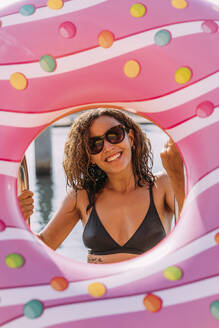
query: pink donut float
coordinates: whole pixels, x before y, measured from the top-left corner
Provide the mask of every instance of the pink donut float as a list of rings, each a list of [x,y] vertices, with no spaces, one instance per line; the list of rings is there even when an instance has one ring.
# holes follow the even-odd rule
[[[7,328],[30,327],[68,328],[103,327],[170,327],[215,328],[219,326],[219,210],[218,202],[219,188],[219,153],[218,149],[219,129],[219,0],[142,0],[138,2],[131,0],[31,0],[25,1],[5,0],[0,2],[0,204],[0,326]],[[53,122],[63,116],[81,110],[100,106],[120,108],[145,116],[157,124],[175,140],[185,162],[187,177],[187,199],[179,222],[173,232],[165,240],[152,250],[134,260],[110,265],[99,265],[78,263],[58,255],[42,243],[27,229],[18,206],[16,195],[18,167],[28,146],[40,132]]]

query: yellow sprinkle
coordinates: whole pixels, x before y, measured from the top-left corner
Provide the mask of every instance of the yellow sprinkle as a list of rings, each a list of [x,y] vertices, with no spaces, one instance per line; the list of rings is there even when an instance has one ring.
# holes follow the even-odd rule
[[[102,297],[106,292],[106,287],[101,283],[95,282],[97,283],[93,283],[88,286],[88,293],[92,296],[98,298],[98,297]]]
[[[175,81],[179,84],[184,84],[188,82],[191,78],[192,77],[192,73],[190,69],[186,67],[182,67],[178,69],[175,74]]]
[[[185,9],[188,5],[187,1],[185,0],[172,0],[172,5],[174,8],[181,9]]]
[[[20,90],[24,90],[27,86],[27,80],[25,76],[22,73],[17,72],[13,73],[10,77],[10,83],[15,89]]]
[[[47,6],[51,9],[57,10],[62,8],[64,4],[62,0],[50,0],[47,2]]]
[[[124,72],[126,76],[130,78],[134,78],[138,76],[140,72],[140,66],[138,62],[134,60],[130,60],[126,62],[124,66]]]
[[[146,8],[143,4],[137,3],[135,4],[133,4],[130,8],[130,13],[133,17],[138,18],[144,16],[146,12]]]

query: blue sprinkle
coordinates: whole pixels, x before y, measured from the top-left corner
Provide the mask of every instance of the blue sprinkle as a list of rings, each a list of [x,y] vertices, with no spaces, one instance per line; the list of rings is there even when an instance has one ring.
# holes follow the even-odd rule
[[[217,300],[213,302],[210,304],[210,311],[212,316],[217,320],[219,320],[219,300]]]
[[[28,16],[32,15],[35,11],[35,7],[32,5],[24,5],[20,8],[19,13],[24,16]]]
[[[32,319],[34,319],[38,317],[42,314],[43,310],[43,306],[42,302],[41,302],[37,300],[32,300],[28,302],[24,305],[24,307],[23,312],[25,317]]]
[[[170,41],[171,39],[171,35],[169,31],[165,30],[162,30],[158,31],[155,35],[154,40],[155,44],[159,46],[163,46],[167,45]]]

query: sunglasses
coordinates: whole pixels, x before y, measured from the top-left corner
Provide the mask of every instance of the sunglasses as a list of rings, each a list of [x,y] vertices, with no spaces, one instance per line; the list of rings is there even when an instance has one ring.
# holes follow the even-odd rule
[[[90,138],[88,143],[89,149],[90,154],[96,154],[100,153],[103,149],[104,145],[104,140],[106,139],[109,143],[113,144],[117,144],[122,142],[124,140],[125,136],[125,129],[122,125],[119,125],[115,126],[106,131],[105,135]]]

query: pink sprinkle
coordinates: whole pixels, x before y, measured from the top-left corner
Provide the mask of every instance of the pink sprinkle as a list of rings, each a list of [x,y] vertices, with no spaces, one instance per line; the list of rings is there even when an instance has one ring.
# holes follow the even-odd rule
[[[197,106],[196,111],[196,113],[198,117],[205,118],[209,116],[213,113],[214,109],[214,104],[209,101],[205,101],[201,103]]]
[[[75,25],[71,22],[69,21],[67,21],[63,23],[59,26],[59,32],[62,37],[66,38],[70,39],[68,38],[73,38],[76,34],[77,30]]]
[[[202,23],[202,28],[203,32],[210,33],[214,33],[218,31],[218,26],[216,22],[212,21],[208,20],[210,21],[206,21]]]
[[[6,227],[5,223],[1,220],[0,221],[0,232],[4,231]]]

